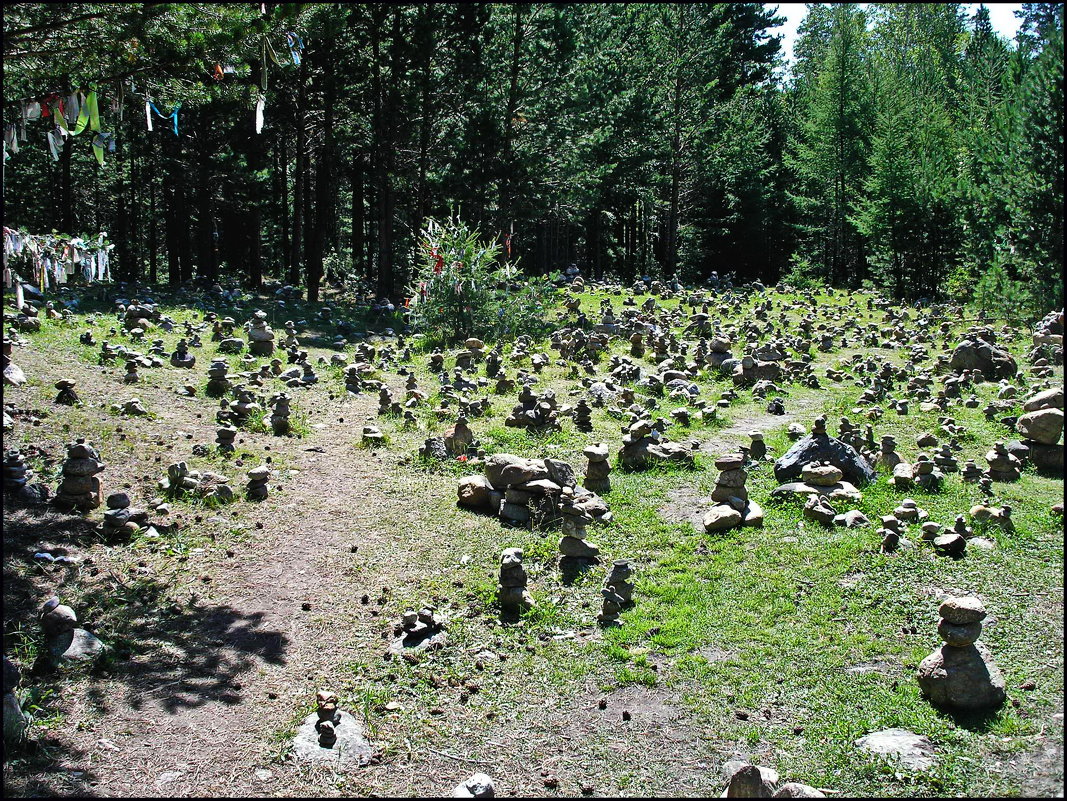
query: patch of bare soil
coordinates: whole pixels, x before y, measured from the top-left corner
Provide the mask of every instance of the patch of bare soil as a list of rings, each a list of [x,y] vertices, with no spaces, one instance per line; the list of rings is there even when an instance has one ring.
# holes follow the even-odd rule
[[[704,514],[711,505],[710,497],[701,495],[691,486],[684,486],[671,490],[668,494],[668,502],[657,510],[665,521],[674,523],[689,522],[697,532],[703,530],[702,520]]]

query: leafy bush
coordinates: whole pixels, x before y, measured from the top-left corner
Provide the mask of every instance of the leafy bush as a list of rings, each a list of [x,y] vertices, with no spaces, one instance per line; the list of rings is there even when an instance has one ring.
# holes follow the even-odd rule
[[[415,280],[408,290],[412,324],[434,342],[450,343],[472,336],[483,338],[515,337],[522,334],[539,335],[546,329],[546,313],[555,290],[547,277],[524,277],[514,263],[499,263],[500,244],[483,242],[479,233],[454,216],[443,222],[431,219],[421,234],[417,259],[418,269]]]

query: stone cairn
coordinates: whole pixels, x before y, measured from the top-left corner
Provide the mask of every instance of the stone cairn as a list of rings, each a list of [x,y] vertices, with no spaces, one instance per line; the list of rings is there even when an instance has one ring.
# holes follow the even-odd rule
[[[219,451],[223,453],[231,453],[235,451],[234,442],[238,433],[238,429],[230,425],[221,425],[216,430],[216,443]]]
[[[5,455],[3,463],[3,484],[5,492],[14,492],[22,489],[32,477],[32,472],[19,450],[10,450]]]
[[[631,579],[633,571],[630,561],[624,559],[614,560],[613,566],[606,579],[602,594],[603,598],[602,611],[598,614],[597,619],[600,624],[606,626],[620,625],[619,618],[621,612],[625,605],[631,602],[634,585]]]
[[[1021,461],[1008,451],[1004,442],[998,441],[991,450],[986,453],[985,458],[989,464],[988,475],[992,481],[1003,482],[1013,482],[1020,478],[1022,465]]]
[[[755,430],[748,431],[748,436],[752,439],[749,448],[749,455],[752,460],[756,461],[760,461],[766,458],[768,452],[763,433]]]
[[[190,369],[195,365],[196,357],[188,352],[189,344],[185,337],[178,340],[175,351],[170,355],[170,364],[175,367]]]
[[[573,413],[573,419],[576,430],[584,433],[588,433],[592,431],[593,427],[591,419],[591,408],[585,398],[581,398],[575,406]]]
[[[944,481],[944,475],[941,471],[937,469],[937,465],[925,454],[920,454],[914,466],[914,483],[924,490],[931,492],[939,491]]]
[[[1024,414],[1019,417],[1015,425],[1017,431],[1026,438],[1022,443],[1029,448],[1031,461],[1038,470],[1059,473],[1063,473],[1064,447],[1059,444],[1064,425],[1064,394],[1062,388],[1056,387],[1035,393],[1023,403]]]
[[[250,354],[267,357],[272,355],[274,351],[274,332],[268,325],[266,320],[267,316],[263,310],[257,310],[249,324],[248,334]]]
[[[973,459],[969,459],[965,463],[961,471],[961,477],[964,482],[971,483],[977,483],[984,474]]]
[[[339,700],[337,693],[329,690],[321,690],[316,693],[316,717],[315,728],[318,733],[318,744],[326,749],[332,747],[337,741],[336,727],[342,722],[338,708]]]
[[[291,412],[290,407],[291,399],[288,393],[282,392],[274,395],[268,400],[268,405],[271,410],[270,424],[275,435],[281,435],[288,434],[291,428],[289,419]]]
[[[611,469],[609,458],[610,453],[606,445],[598,443],[586,447],[583,452],[588,461],[585,472],[583,484],[586,489],[598,494],[607,493],[611,488],[610,475]]]
[[[99,459],[99,452],[82,438],[75,442],[67,445],[67,457],[62,470],[63,478],[58,488],[54,503],[57,508],[63,511],[75,509],[85,512],[99,507],[102,502],[100,480],[95,476],[106,467]]]
[[[977,642],[982,629],[981,622],[988,614],[978,597],[948,597],[939,607],[940,621],[936,630],[946,644],[920,662],[916,675],[923,693],[934,705],[960,710],[988,709],[1000,706],[1006,698],[1004,680],[986,648]]]
[[[512,611],[529,609],[533,605],[533,601],[526,588],[528,579],[525,569],[522,563],[523,553],[522,548],[507,548],[502,553],[500,563],[498,598],[502,611]]]
[[[78,403],[79,399],[75,391],[75,381],[68,379],[61,379],[55,383],[55,387],[59,392],[54,402],[57,404],[72,406]]]
[[[140,381],[140,377],[137,371],[138,363],[135,359],[128,359],[125,365],[126,372],[123,379],[125,384],[136,383]]]
[[[128,536],[136,533],[139,528],[149,525],[148,512],[131,506],[131,501],[127,493],[113,493],[106,498],[107,510],[104,514],[102,525],[102,533],[109,538],[121,534]]]
[[[209,395],[216,396],[220,396],[226,393],[230,390],[233,377],[229,373],[229,366],[226,360],[221,358],[217,358],[212,361],[208,371],[208,378],[207,391]]]
[[[200,497],[224,503],[233,499],[233,491],[228,485],[229,478],[207,471],[191,470],[185,462],[177,462],[168,466],[166,475],[158,483],[158,488],[163,492],[175,494],[182,494],[186,492],[191,492]]]
[[[259,501],[267,498],[269,491],[268,481],[270,480],[271,474],[270,467],[263,465],[250,469],[247,474],[248,480],[246,488],[246,498],[250,501]]]
[[[875,458],[875,466],[889,470],[893,470],[902,460],[900,456],[896,451],[897,445],[896,438],[892,435],[886,435],[881,438],[880,449]]]
[[[47,649],[53,665],[64,660],[78,661],[90,659],[105,649],[104,643],[83,628],[79,628],[76,614],[71,607],[61,604],[58,598],[52,596],[41,608],[40,623]]]
[[[715,460],[715,466],[720,472],[716,479],[716,485],[710,497],[716,504],[704,515],[703,525],[706,532],[727,530],[742,525],[759,525],[762,521],[762,512],[754,502],[749,500],[745,484],[749,473],[744,470],[745,458],[742,453],[722,455]]]
[[[586,530],[588,525],[594,521],[594,516],[586,506],[586,500],[597,497],[591,494],[579,496],[575,494],[573,486],[563,486],[557,508],[562,516],[562,535],[559,545],[560,552],[564,560],[596,562],[600,551],[598,546],[586,540]]]

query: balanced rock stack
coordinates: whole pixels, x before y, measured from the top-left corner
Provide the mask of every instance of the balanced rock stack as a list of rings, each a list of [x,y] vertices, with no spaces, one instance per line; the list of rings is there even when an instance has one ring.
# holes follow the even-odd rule
[[[250,501],[259,501],[267,498],[269,491],[269,487],[268,482],[271,476],[271,472],[269,467],[265,465],[261,465],[251,469],[247,472],[248,481],[246,488],[246,498]]]
[[[767,448],[763,433],[755,430],[747,432],[751,442],[749,448],[749,455],[752,460],[757,461],[761,461],[767,457]]]
[[[593,427],[591,419],[591,408],[584,397],[578,401],[573,411],[573,419],[576,430],[584,433],[588,433],[592,431]]]
[[[270,424],[275,435],[283,435],[289,433],[290,429],[290,423],[289,418],[291,413],[290,406],[291,400],[289,394],[282,392],[274,395],[269,399],[268,404],[271,410]]]
[[[58,404],[71,406],[76,405],[79,401],[78,397],[75,391],[75,381],[65,378],[55,382],[55,387],[59,392],[54,402]]]
[[[1023,403],[1024,414],[1016,420],[1016,430],[1027,438],[1023,443],[1030,448],[1030,458],[1038,470],[1055,473],[1063,473],[1064,449],[1059,443],[1064,425],[1064,394],[1062,386],[1038,392]]]
[[[229,425],[222,425],[216,429],[216,443],[219,451],[225,453],[232,453],[235,449],[234,442],[236,438],[238,431],[236,427]]]
[[[124,383],[136,383],[140,381],[140,377],[137,371],[138,363],[135,359],[128,359],[125,366],[126,372],[123,378]]]
[[[606,626],[619,625],[619,616],[624,606],[632,601],[632,596],[634,585],[631,579],[633,572],[631,564],[627,559],[614,560],[612,568],[607,577],[602,592],[603,599],[602,610],[597,617],[599,623]]]
[[[209,395],[216,396],[222,395],[229,391],[232,380],[235,376],[230,375],[228,362],[224,359],[220,358],[214,358],[208,370],[208,378],[207,391]]]
[[[189,344],[185,338],[181,338],[178,342],[175,350],[170,357],[170,364],[175,367],[191,369],[195,364],[196,358],[188,352]]]
[[[14,343],[11,339],[4,337],[2,347],[4,383],[10,385],[18,387],[26,383],[27,380],[24,371],[16,364],[12,360],[12,355]]]
[[[611,467],[609,461],[609,451],[606,445],[596,443],[585,448],[583,454],[588,460],[583,483],[586,489],[598,494],[610,491],[611,487],[610,477]]]
[[[522,548],[508,548],[503,551],[500,561],[498,600],[502,610],[511,611],[522,609],[528,609],[533,605],[533,601],[526,588],[528,579],[525,569],[522,564],[523,552]]]
[[[59,486],[53,503],[59,510],[68,511],[75,509],[85,512],[99,507],[102,502],[100,480],[95,476],[106,467],[99,459],[99,452],[82,438],[75,442],[67,445],[67,457],[62,470],[63,478]]]
[[[843,479],[843,474],[840,468],[828,462],[811,462],[804,466],[801,473],[801,481],[783,484],[771,492],[772,497],[785,499],[794,498],[805,500],[814,493],[824,496],[831,502],[838,501],[857,503],[862,499],[862,495],[856,487]]]
[[[742,453],[720,456],[715,462],[715,467],[721,471],[716,479],[716,485],[710,498],[717,503],[703,516],[703,525],[706,532],[726,530],[739,526],[761,526],[763,521],[763,512],[757,504],[749,499],[745,485],[748,475],[744,468],[745,458]]]
[[[946,644],[922,660],[917,671],[917,679],[924,695],[937,706],[961,710],[972,710],[999,707],[1006,698],[1004,680],[986,648],[977,642],[982,629],[981,622],[988,614],[978,597],[948,597],[940,606],[938,632]]]
[[[192,492],[200,497],[221,502],[228,502],[233,499],[233,491],[228,485],[229,478],[207,471],[191,470],[185,462],[178,462],[168,466],[167,475],[158,482],[158,486],[161,491],[175,493]]]
[[[19,450],[10,450],[5,454],[3,462],[3,485],[5,493],[19,491],[26,485],[33,474]]]
[[[121,534],[128,536],[134,534],[142,527],[148,525],[148,512],[132,507],[130,497],[125,493],[113,493],[107,497],[106,502],[108,509],[104,514],[102,525],[102,533],[109,538]]]
[[[385,437],[383,433],[378,427],[369,424],[362,427],[362,443],[367,447],[378,447],[385,444]]]
[[[257,356],[271,356],[274,351],[274,332],[268,325],[266,320],[267,316],[263,310],[257,310],[249,324],[248,335],[250,353]]]
[[[78,621],[73,609],[60,603],[58,598],[52,597],[42,606],[40,622],[50,657],[54,663],[66,660],[80,661],[89,659],[106,649],[105,644],[89,632],[77,626]]]
[[[658,463],[679,462],[692,464],[693,460],[693,452],[683,444],[670,442],[663,438],[661,434],[648,419],[640,419],[632,424],[623,437],[618,459],[625,469],[638,469]]]
[[[579,495],[574,486],[564,486],[561,491],[558,509],[562,517],[561,529],[563,535],[558,546],[563,559],[590,561],[596,562],[600,552],[599,547],[585,539],[587,526],[596,519],[594,514],[595,508],[604,504],[597,496],[581,488]]]
[[[1008,451],[1004,442],[999,441],[994,444],[994,448],[986,453],[985,458],[989,464],[988,475],[992,481],[1003,482],[1013,482],[1020,478],[1022,465],[1021,461]]]
[[[973,459],[969,459],[965,463],[961,471],[961,477],[964,482],[971,483],[976,483],[984,474]]]
[[[914,466],[914,482],[921,488],[930,492],[935,492],[940,489],[944,481],[944,474],[939,470],[934,462],[925,454],[920,454]]]

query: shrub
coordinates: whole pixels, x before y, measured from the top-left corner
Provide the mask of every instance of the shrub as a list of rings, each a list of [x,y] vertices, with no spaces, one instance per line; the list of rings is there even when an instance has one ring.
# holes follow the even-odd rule
[[[498,262],[502,248],[499,244],[483,242],[479,233],[454,216],[443,222],[431,219],[420,236],[417,276],[408,291],[412,323],[417,330],[423,331],[431,342],[453,342],[470,336],[500,338],[529,334],[535,336],[545,332],[547,311],[555,289],[546,277],[524,277],[515,264]]]

